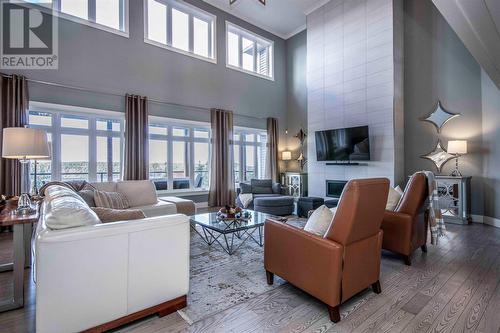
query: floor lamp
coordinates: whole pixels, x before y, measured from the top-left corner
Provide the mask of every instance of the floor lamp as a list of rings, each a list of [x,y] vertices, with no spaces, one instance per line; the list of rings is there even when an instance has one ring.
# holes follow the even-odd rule
[[[50,157],[50,152],[47,138],[47,134],[44,130],[19,127],[12,127],[3,129],[2,153],[2,157],[8,159],[18,159],[23,165],[29,162],[30,160],[45,159]],[[32,211],[30,198],[28,194],[29,190],[23,189],[20,197],[18,201],[18,208],[17,213],[22,214],[30,213]],[[29,175],[23,175],[21,177],[29,177]],[[25,171],[25,168],[23,168],[23,174]]]

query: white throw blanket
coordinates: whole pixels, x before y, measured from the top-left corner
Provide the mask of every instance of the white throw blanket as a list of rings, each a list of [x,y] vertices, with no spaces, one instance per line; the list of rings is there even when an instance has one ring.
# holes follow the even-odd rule
[[[434,173],[427,171],[422,171],[427,179],[429,196],[428,199],[429,203],[428,216],[428,222],[430,229],[431,240],[431,244],[437,245],[440,237],[445,236],[446,229],[439,204],[439,198],[437,185],[435,179]]]
[[[239,195],[239,199],[243,206],[243,208],[247,208],[251,203],[253,199],[253,194],[251,193],[242,193]]]

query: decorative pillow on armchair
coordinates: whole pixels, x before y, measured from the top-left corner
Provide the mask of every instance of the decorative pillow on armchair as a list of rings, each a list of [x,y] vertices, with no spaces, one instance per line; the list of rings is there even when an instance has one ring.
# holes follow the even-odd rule
[[[246,183],[240,183],[239,185],[240,189],[240,193],[243,194],[251,194],[252,192],[252,186],[250,184]]]
[[[395,188],[390,187],[389,190],[388,198],[386,206],[386,210],[393,211],[395,210],[403,194],[403,192],[399,186]]]
[[[251,179],[251,185],[252,193],[255,194],[273,194],[272,180],[270,179]]]
[[[109,208],[114,209],[127,209],[131,207],[127,199],[122,193],[115,192],[94,191],[94,200],[97,207]]]
[[[333,211],[324,205],[322,205],[313,212],[309,218],[303,230],[322,237],[323,237],[330,225],[333,219],[336,209]]]

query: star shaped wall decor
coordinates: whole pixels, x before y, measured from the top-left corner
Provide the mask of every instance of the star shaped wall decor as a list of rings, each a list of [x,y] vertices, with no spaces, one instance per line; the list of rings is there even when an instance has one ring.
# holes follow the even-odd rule
[[[441,170],[445,163],[450,160],[454,158],[455,156],[446,152],[446,151],[442,146],[441,142],[438,140],[437,144],[433,151],[421,156],[421,158],[427,159],[433,162],[437,168],[438,172],[441,172]]]
[[[439,133],[444,125],[449,121],[454,118],[460,116],[460,114],[451,113],[443,108],[440,101],[438,101],[437,105],[434,110],[430,114],[425,117],[421,118],[422,121],[426,121],[432,123],[436,128],[438,132]]]

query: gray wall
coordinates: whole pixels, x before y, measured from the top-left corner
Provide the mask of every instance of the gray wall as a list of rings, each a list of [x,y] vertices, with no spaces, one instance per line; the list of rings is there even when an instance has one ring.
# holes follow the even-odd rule
[[[265,118],[270,116],[278,118],[280,127],[284,127],[286,120],[286,99],[285,44],[284,40],[198,0],[187,1],[217,16],[217,53],[218,63],[214,64],[144,43],[143,0],[130,1],[130,39],[63,19],[59,20],[59,70],[45,70],[15,71],[32,79],[47,81],[84,87],[99,91],[112,92],[120,94],[132,93],[146,95],[153,99],[186,105],[205,107],[218,107],[235,111],[235,124],[262,128],[266,126]],[[275,82],[271,81],[226,68],[225,59],[225,20],[229,20],[245,28],[253,31],[275,42]],[[124,111],[124,97],[90,93],[32,83],[29,88],[31,100],[121,111]],[[208,111],[202,112],[196,109],[173,107],[165,105],[151,104],[151,114],[203,121],[209,121]]]
[[[417,1],[405,1],[405,91],[405,169],[407,175],[422,169],[435,170],[434,164],[419,157],[432,150],[440,137],[446,147],[448,139],[467,139],[469,146],[469,153],[460,159],[460,166],[463,174],[473,176],[472,187],[472,213],[482,215],[484,205],[482,183],[483,157],[482,153],[481,72],[480,67],[448,24],[429,0]],[[428,114],[439,99],[445,108],[452,112],[461,113],[462,116],[450,121],[439,136],[431,124],[419,120],[419,118]],[[449,174],[454,166],[454,161],[446,163],[442,173]]]
[[[291,150],[294,158],[298,158],[300,144],[298,140],[293,137],[301,128],[305,131],[307,130],[307,80],[306,76],[307,66],[307,31],[305,30],[286,40],[286,62],[287,84],[287,123],[288,133],[286,145],[283,150]],[[300,171],[299,165],[296,161],[291,161],[286,164],[286,171]],[[307,142],[304,142],[304,155],[307,156]],[[307,173],[307,164],[303,170]]]
[[[482,111],[484,158],[484,188],[485,194],[484,211],[484,215],[493,218],[500,219],[500,125],[500,91],[486,73],[483,70],[481,74],[482,82]]]

